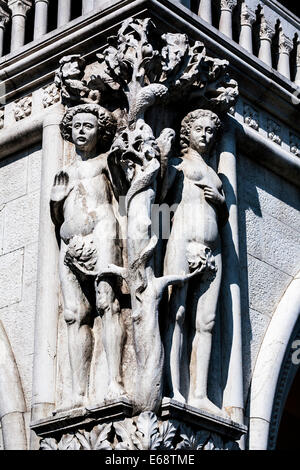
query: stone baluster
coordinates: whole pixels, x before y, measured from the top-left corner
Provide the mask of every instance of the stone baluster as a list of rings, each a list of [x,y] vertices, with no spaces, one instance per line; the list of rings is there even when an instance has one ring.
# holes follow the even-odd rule
[[[8,0],[8,6],[11,11],[12,21],[11,46],[11,52],[15,51],[24,45],[25,39],[25,31],[26,15],[32,5],[32,0]]]
[[[260,29],[260,40],[259,59],[260,59],[266,64],[271,67],[272,67],[272,57],[271,48],[272,38],[274,35],[275,31],[273,27],[263,18],[262,17],[262,21]]]
[[[4,1],[0,1],[0,56],[1,58],[3,54],[4,40],[4,35],[5,27],[7,23],[9,20],[10,16],[6,9],[6,5]]]
[[[212,24],[212,7],[211,0],[201,0],[200,3],[198,11],[198,15],[204,20],[210,24]]]
[[[63,26],[68,23],[71,19],[71,0],[58,0],[58,10],[57,27],[59,27]]]
[[[221,32],[226,35],[230,38],[232,39],[232,13],[234,8],[237,4],[237,0],[221,0],[221,13],[219,27],[220,32]]]
[[[82,3],[82,15],[84,15],[92,11],[94,7],[94,0],[83,0]]]
[[[279,51],[278,72],[280,73],[290,80],[291,79],[290,62],[290,54],[293,48],[293,44],[292,40],[287,37],[283,32],[281,32],[279,42]]]
[[[255,12],[245,3],[242,4],[241,17],[241,28],[239,40],[239,44],[250,53],[253,53],[252,32],[252,26],[255,21],[256,17]]]
[[[48,11],[49,0],[35,0],[35,12],[34,33],[34,39],[37,39],[47,33]]]
[[[295,83],[299,88],[300,86],[300,40],[297,44],[297,48],[296,63],[296,72]]]

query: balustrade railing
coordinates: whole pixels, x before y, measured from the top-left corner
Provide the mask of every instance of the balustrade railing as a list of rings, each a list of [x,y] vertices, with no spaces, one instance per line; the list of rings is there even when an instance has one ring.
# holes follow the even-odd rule
[[[231,39],[237,42],[250,54],[254,54],[266,64],[276,70],[288,79],[300,86],[300,19],[281,6],[276,0],[179,0],[183,5],[191,10]],[[101,8],[105,0],[0,0],[0,57],[9,53],[16,51],[26,43],[40,38],[52,30],[62,27],[75,18]],[[31,36],[26,33],[30,30],[34,31]]]

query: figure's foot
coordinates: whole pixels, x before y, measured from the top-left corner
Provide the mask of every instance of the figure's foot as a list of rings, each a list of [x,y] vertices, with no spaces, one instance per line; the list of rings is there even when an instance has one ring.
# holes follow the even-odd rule
[[[106,400],[111,401],[116,400],[122,397],[127,397],[126,393],[123,387],[117,382],[111,382],[108,388],[108,392],[106,396]]]
[[[178,390],[174,390],[173,395],[171,398],[175,401],[177,401],[181,403],[186,403],[186,399],[185,398]]]
[[[196,397],[191,400],[188,404],[189,405],[196,408],[203,410],[221,417],[224,418],[228,418],[227,414],[221,409],[211,402],[207,397],[199,398]]]

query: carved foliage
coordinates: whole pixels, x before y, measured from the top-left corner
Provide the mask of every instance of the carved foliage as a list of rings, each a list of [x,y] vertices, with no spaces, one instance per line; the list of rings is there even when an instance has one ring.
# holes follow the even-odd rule
[[[151,412],[143,412],[136,418],[127,418],[122,421],[95,426],[91,431],[82,430],[64,435],[59,441],[53,438],[47,438],[42,440],[40,446],[40,450],[155,450],[239,450],[239,446],[236,442],[225,439],[218,434],[205,430],[193,430],[190,426],[174,421],[159,421],[156,415]]]
[[[60,101],[60,93],[57,87],[54,83],[53,83],[43,88],[44,92],[43,96],[42,101],[44,108],[51,106]]]
[[[22,98],[15,103],[14,113],[16,121],[22,120],[23,119],[31,115],[32,109],[32,96],[30,95],[23,98]]]

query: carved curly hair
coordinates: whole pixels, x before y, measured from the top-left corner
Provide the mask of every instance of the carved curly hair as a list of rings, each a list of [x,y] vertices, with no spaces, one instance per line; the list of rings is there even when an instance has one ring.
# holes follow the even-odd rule
[[[197,120],[202,117],[209,117],[215,125],[218,132],[221,127],[221,122],[218,116],[210,110],[199,109],[189,113],[183,120],[181,124],[180,141],[180,145],[183,152],[186,151],[189,146],[189,142],[190,134],[192,127],[193,123]]]
[[[111,144],[116,131],[117,123],[111,112],[107,110],[99,105],[95,104],[83,104],[71,108],[67,110],[64,116],[60,125],[61,134],[63,138],[68,141],[72,142],[72,127],[73,119],[76,114],[83,113],[87,113],[95,115],[98,121],[98,140],[100,144],[101,148],[108,148]]]

